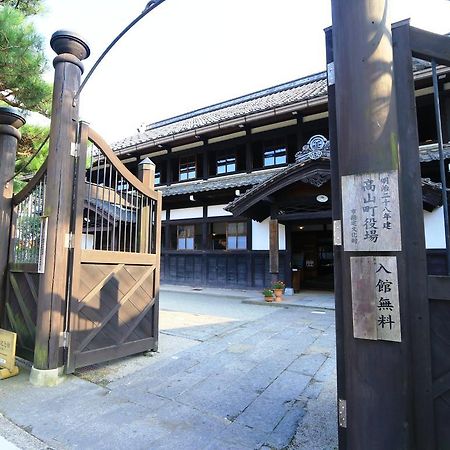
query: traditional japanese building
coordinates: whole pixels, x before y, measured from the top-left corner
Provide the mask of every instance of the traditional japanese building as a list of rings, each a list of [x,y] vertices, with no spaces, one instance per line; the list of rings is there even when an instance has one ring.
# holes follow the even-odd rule
[[[333,288],[333,247],[331,214],[330,151],[328,132],[327,75],[323,72],[266,89],[145,126],[139,133],[114,144],[112,149],[135,174],[142,159],[150,158],[156,166],[156,183],[163,196],[162,282],[191,285],[242,288],[260,288],[270,285],[273,276],[269,273],[269,236],[272,232],[272,250],[278,253],[278,277],[294,288]],[[430,273],[441,273],[445,263],[443,252],[445,246],[444,227],[439,180],[439,161],[432,93],[431,72],[427,65],[417,61],[415,65],[416,99],[422,171],[424,218]],[[440,90],[445,143],[450,141],[450,72],[442,67],[439,71]],[[450,160],[450,144],[444,147],[445,159]]]

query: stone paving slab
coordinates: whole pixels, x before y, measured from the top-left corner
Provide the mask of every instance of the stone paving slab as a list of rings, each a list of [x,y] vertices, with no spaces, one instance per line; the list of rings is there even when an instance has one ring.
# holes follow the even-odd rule
[[[160,336],[161,348],[171,349],[167,353],[156,353],[153,357],[137,356],[81,371],[79,376],[69,376],[63,384],[52,388],[35,388],[28,383],[26,369],[18,376],[0,383],[0,412],[30,434],[54,449],[196,449],[281,449],[295,444],[296,429],[303,424],[311,431],[298,437],[303,446],[310,436],[317,439],[314,429],[315,418],[311,414],[315,404],[324,404],[329,408],[329,386],[335,384],[334,333],[334,313],[330,311],[317,311],[305,308],[276,308],[242,305],[238,296],[227,300],[227,305],[218,307],[218,299],[211,301],[209,294],[192,302],[188,299],[179,302],[179,317],[174,309],[174,298],[169,299],[170,312]],[[332,440],[336,434],[335,420],[321,422],[329,431],[326,435]],[[201,314],[191,312],[203,299]],[[180,344],[177,352],[177,339]]]

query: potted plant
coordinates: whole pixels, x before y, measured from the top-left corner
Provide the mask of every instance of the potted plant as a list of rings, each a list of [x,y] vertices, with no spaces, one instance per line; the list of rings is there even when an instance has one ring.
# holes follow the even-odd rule
[[[282,301],[283,291],[284,293],[285,283],[282,281],[277,281],[273,283],[272,288],[273,291],[275,296],[275,301],[279,302]]]
[[[273,300],[273,294],[274,294],[272,290],[268,288],[265,288],[262,292],[263,295],[266,302],[272,302]]]

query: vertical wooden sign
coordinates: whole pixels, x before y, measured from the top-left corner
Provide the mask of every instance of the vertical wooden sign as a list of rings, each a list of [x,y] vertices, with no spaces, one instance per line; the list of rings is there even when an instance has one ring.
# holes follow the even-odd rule
[[[355,338],[401,342],[401,330],[397,262],[397,258],[392,256],[364,256],[364,257],[350,257],[352,288],[353,332]]]

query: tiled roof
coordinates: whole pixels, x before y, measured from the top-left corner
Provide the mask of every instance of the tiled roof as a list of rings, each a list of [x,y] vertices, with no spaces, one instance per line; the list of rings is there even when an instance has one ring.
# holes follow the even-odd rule
[[[191,194],[201,192],[219,190],[231,188],[237,188],[247,186],[252,186],[260,184],[282,169],[276,168],[278,169],[270,169],[259,172],[254,172],[250,174],[238,174],[222,176],[215,178],[211,178],[207,180],[197,180],[189,182],[184,182],[175,184],[168,186],[161,186],[156,188],[162,193],[163,197]]]
[[[146,126],[145,131],[117,142],[112,145],[113,150],[118,150],[147,142],[163,137],[173,135],[205,126],[222,122],[226,120],[239,118],[244,116],[301,101],[327,95],[326,71],[317,74],[296,80],[227,101]]]
[[[173,136],[185,132],[193,131],[205,126],[217,124],[228,120],[242,118],[248,115],[258,113],[312,99],[327,96],[327,75],[325,71],[315,74],[242,96],[151,124],[146,125],[143,131],[123,139],[112,144],[112,150],[118,151],[149,143],[155,140]],[[417,72],[429,69],[430,64],[421,60],[413,59],[413,70]]]
[[[241,196],[237,197],[224,208],[226,210],[232,212],[237,205],[241,204],[245,199],[250,197],[265,187],[273,184],[284,178],[304,164],[304,161],[290,164],[262,181],[248,190]],[[439,160],[439,152],[437,144],[432,144],[428,145],[424,145],[419,147],[420,162],[427,162]],[[434,190],[441,189],[441,183],[434,183],[428,178],[424,178],[422,181],[422,186],[426,185]],[[450,159],[450,144],[446,144],[444,147],[444,159]],[[329,158],[320,158],[324,160]]]

